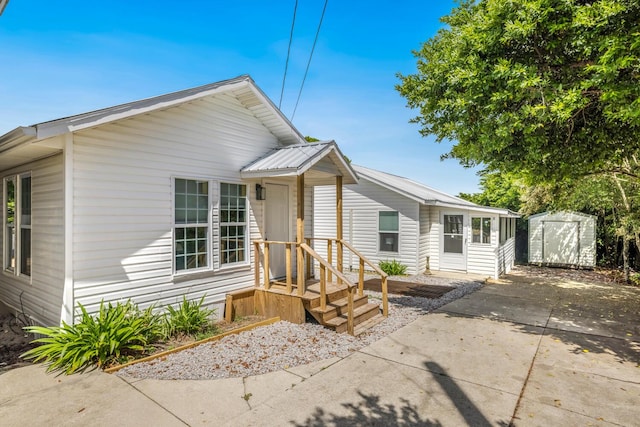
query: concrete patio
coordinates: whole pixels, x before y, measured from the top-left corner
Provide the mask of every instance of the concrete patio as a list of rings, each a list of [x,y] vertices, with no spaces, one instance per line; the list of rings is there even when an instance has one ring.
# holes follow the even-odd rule
[[[640,386],[640,289],[625,286],[542,279],[513,275],[428,314],[381,340],[345,358],[329,360],[253,377],[206,381],[172,381],[124,379],[100,372],[67,377],[46,375],[41,365],[22,368],[0,375],[0,417],[3,425],[221,425],[237,426],[310,425],[416,425],[473,426],[624,425],[638,425]]]

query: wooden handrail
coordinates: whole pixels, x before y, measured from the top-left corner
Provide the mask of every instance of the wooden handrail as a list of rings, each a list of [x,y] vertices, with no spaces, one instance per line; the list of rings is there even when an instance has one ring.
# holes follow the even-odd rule
[[[341,244],[359,258],[359,275],[358,290],[360,295],[362,296],[364,279],[364,263],[368,264],[375,272],[381,276],[382,303],[383,307],[383,316],[388,318],[388,275],[378,267],[380,266],[374,264],[346,241],[342,240]]]
[[[321,304],[326,303],[326,286],[322,286],[325,281],[323,277],[325,273],[324,269],[332,273],[347,286],[348,294],[348,304],[347,331],[350,335],[354,335],[354,292],[356,286],[349,281],[345,275],[321,257],[315,250],[305,243],[300,244],[301,249],[319,262],[321,273],[321,293],[320,297]]]

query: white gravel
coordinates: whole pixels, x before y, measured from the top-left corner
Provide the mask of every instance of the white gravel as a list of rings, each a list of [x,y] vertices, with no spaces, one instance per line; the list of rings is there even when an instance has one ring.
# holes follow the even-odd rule
[[[295,324],[283,321],[226,337],[216,342],[207,343],[148,362],[135,364],[118,371],[118,375],[138,378],[175,380],[182,379],[198,380],[243,377],[267,373],[334,357],[344,357],[382,338],[413,321],[418,317],[476,290],[482,286],[481,282],[470,280],[455,280],[423,275],[401,278],[393,276],[393,280],[404,280],[439,285],[455,286],[454,290],[437,299],[432,299],[394,295],[389,294],[389,316],[377,325],[356,337],[336,333],[316,324]],[[381,293],[367,292],[372,303],[381,299]]]

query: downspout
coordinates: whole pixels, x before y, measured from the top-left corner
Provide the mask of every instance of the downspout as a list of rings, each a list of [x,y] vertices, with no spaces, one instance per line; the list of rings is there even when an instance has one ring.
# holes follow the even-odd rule
[[[73,147],[73,133],[67,133],[64,137],[64,148],[63,152],[64,160],[64,228],[64,277],[63,298],[60,319],[68,324],[73,324],[74,320],[74,305],[75,307],[74,294],[73,259],[73,190],[74,186],[73,177],[74,162]]]

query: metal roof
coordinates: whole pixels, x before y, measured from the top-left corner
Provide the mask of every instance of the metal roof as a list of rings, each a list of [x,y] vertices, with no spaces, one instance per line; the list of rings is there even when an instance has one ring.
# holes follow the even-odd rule
[[[453,208],[495,213],[500,215],[514,217],[519,217],[520,215],[507,209],[482,206],[463,199],[440,191],[407,178],[364,167],[353,164],[353,168],[361,178],[368,180],[376,184],[396,192],[414,200],[421,204]]]
[[[343,184],[357,184],[357,175],[346,160],[334,141],[324,141],[322,142],[297,144],[273,149],[250,164],[241,169],[241,177],[246,178],[259,178],[293,176],[297,176],[307,172],[312,173],[311,179],[326,181],[338,175],[343,176]],[[322,164],[322,168],[313,168]],[[321,184],[316,181],[316,185]],[[331,163],[326,164],[327,160]]]

